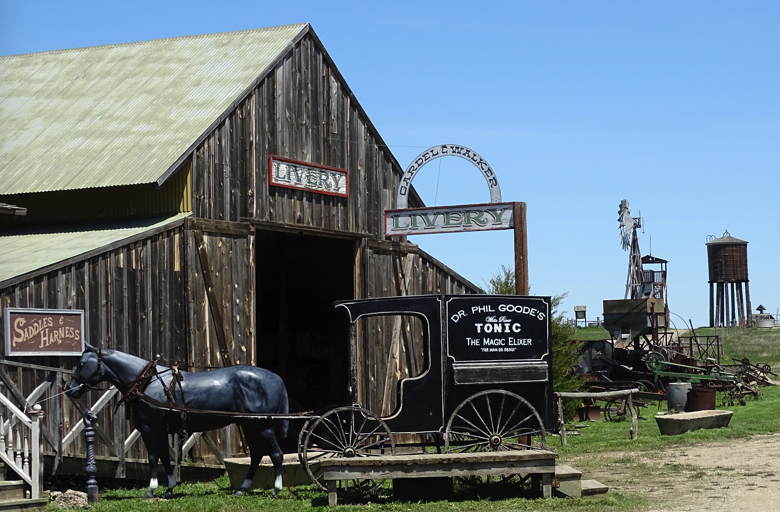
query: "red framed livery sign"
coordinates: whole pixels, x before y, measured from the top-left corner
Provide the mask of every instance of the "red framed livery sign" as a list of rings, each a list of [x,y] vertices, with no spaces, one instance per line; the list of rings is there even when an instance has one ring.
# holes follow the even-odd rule
[[[349,175],[347,170],[294,160],[272,155],[269,159],[269,185],[300,190],[339,197],[348,197],[349,185]]]
[[[84,348],[84,310],[5,308],[4,313],[5,356],[80,356]]]

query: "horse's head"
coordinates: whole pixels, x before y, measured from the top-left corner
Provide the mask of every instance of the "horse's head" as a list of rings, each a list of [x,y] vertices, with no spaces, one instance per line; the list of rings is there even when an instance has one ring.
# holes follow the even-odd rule
[[[66,394],[73,398],[79,398],[88,386],[93,386],[104,380],[106,371],[104,363],[101,361],[100,354],[94,347],[87,345],[85,349],[66,389]]]

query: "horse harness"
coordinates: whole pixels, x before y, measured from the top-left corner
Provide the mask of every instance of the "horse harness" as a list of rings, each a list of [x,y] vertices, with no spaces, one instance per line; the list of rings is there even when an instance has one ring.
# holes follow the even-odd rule
[[[176,385],[178,384],[180,394],[183,398],[183,390],[181,384],[182,378],[177,363],[161,372],[157,372],[157,358],[148,362],[144,368],[139,374],[128,386],[127,390],[123,392],[121,400],[117,404],[117,409],[123,402],[133,402],[139,399],[150,403],[153,405],[160,405],[160,402],[145,395],[144,392],[151,382],[155,379],[159,382],[168,400],[168,405],[176,409],[179,409],[186,413],[189,410],[186,406],[176,404]],[[172,377],[168,386],[160,376],[171,371]]]

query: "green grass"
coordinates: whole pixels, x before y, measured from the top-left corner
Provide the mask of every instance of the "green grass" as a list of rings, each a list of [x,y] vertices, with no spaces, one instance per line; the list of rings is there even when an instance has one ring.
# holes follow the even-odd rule
[[[177,497],[171,500],[154,499],[148,500],[140,498],[144,489],[115,489],[102,491],[100,503],[90,509],[96,512],[146,512],[180,510],[200,512],[237,512],[261,510],[267,511],[292,512],[323,509],[329,510],[325,494],[309,486],[283,490],[279,498],[273,498],[269,492],[258,491],[246,496],[233,496],[226,476],[206,483],[181,484],[176,490]],[[448,512],[457,511],[490,512],[529,511],[584,512],[637,510],[644,503],[641,498],[620,493],[611,493],[607,495],[592,498],[570,499],[557,498],[538,499],[511,498],[498,500],[480,499],[470,499],[454,501],[410,502],[396,502],[385,498],[375,502],[338,506],[337,510],[383,511],[396,512],[419,511]],[[60,510],[56,505],[48,505],[49,512]]]
[[[733,358],[739,359],[746,357],[753,363],[766,363],[771,365],[776,372],[780,367],[780,328],[697,328],[695,331],[698,336],[707,336],[718,335],[721,339],[721,346],[723,353],[721,360],[722,364],[733,364]],[[682,335],[689,336],[690,332]]]
[[[753,435],[780,432],[780,387],[766,387],[761,389],[762,398],[758,400],[749,400],[746,406],[722,407],[735,412],[728,428],[696,431],[677,436],[662,436],[653,418],[656,410],[655,406],[643,408],[640,413],[646,419],[639,422],[639,438],[633,441],[628,438],[629,421],[611,423],[602,421],[588,423],[588,428],[582,429],[579,436],[568,437],[568,446],[563,447],[555,441],[551,443],[556,451],[563,457],[588,453],[601,453],[610,451],[629,452],[660,450],[665,448],[688,445],[696,443],[717,441],[749,437]]]
[[[585,341],[611,339],[611,336],[605,328],[599,326],[576,328],[573,338],[574,340]]]

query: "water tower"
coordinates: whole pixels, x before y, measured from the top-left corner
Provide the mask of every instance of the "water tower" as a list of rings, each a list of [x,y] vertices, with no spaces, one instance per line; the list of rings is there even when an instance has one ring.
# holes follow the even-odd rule
[[[752,318],[749,288],[747,253],[748,242],[732,237],[727,230],[721,238],[714,238],[708,237],[707,247],[709,274],[709,310],[711,327],[744,326],[751,325]]]

